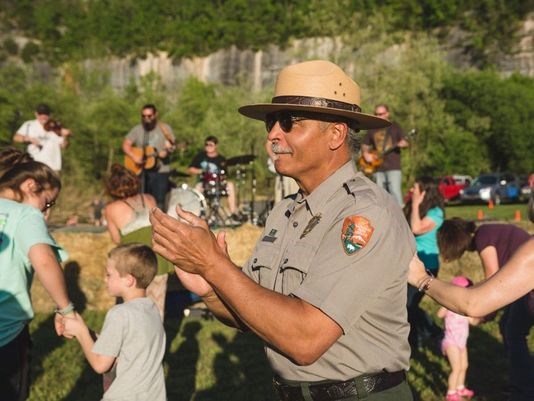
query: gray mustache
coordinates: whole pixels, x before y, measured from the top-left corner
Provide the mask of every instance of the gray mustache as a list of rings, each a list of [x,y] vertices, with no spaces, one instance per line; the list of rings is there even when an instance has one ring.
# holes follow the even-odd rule
[[[292,152],[293,151],[289,148],[285,148],[281,146],[282,145],[275,143],[277,144],[272,144],[271,148],[272,148],[273,153],[278,154],[284,153],[291,154]]]

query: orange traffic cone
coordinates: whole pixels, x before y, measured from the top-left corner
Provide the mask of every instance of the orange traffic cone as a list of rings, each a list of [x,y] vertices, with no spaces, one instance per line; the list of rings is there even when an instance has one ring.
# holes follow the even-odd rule
[[[521,214],[520,210],[515,210],[514,219],[514,221],[518,222],[521,221]]]
[[[477,212],[477,219],[479,220],[483,220],[484,216],[484,214],[482,210],[483,209],[479,209]]]
[[[495,208],[494,207],[494,203],[492,199],[490,199],[488,204],[488,208],[491,209]]]

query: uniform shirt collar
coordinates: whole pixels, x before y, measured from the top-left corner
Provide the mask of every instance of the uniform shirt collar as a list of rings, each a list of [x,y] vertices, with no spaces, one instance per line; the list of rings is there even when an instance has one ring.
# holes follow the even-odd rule
[[[336,191],[347,181],[353,177],[357,172],[356,166],[352,159],[351,159],[331,175],[324,181],[311,193],[305,197],[299,192],[296,199],[296,203],[300,204],[305,202],[307,210],[313,215],[322,209],[322,208]]]

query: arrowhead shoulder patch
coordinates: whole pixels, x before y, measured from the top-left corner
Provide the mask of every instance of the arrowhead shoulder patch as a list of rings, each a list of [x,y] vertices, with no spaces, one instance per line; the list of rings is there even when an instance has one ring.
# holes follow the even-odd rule
[[[343,223],[341,238],[343,249],[347,255],[351,255],[366,245],[369,241],[374,231],[374,229],[368,219],[362,216],[356,215],[346,217]]]

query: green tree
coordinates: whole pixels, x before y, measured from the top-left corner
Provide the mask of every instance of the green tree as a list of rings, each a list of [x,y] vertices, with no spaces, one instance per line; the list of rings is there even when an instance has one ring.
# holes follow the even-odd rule
[[[454,117],[458,125],[473,131],[485,148],[489,158],[491,169],[501,171],[509,170],[518,173],[522,173],[534,170],[534,161],[531,154],[534,147],[534,137],[532,133],[534,118],[534,79],[517,75],[506,78],[501,77],[497,73],[489,71],[477,72],[473,71],[465,74],[456,72],[449,75],[444,86],[443,93],[447,101],[447,111]],[[482,121],[484,124],[474,124],[473,121]]]
[[[371,24],[375,29],[363,30],[352,37],[353,52],[341,55],[341,59],[349,64],[362,88],[363,97],[362,102],[364,111],[371,112],[376,104],[385,103],[390,107],[393,120],[397,121],[407,132],[415,128],[416,134],[411,140],[411,147],[402,153],[405,184],[409,184],[417,176],[422,174],[436,176],[455,173],[474,174],[479,167],[485,164],[485,153],[471,150],[479,148],[480,143],[471,131],[456,124],[454,118],[447,112],[445,102],[440,95],[445,77],[450,67],[446,63],[436,40],[424,34],[405,34],[401,45],[394,44],[398,41],[389,35],[386,28],[388,24],[383,15],[377,15],[371,18]],[[352,36],[348,35],[345,40],[350,40]]]

